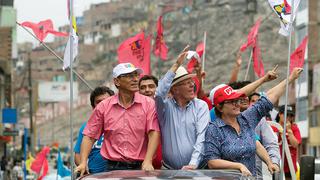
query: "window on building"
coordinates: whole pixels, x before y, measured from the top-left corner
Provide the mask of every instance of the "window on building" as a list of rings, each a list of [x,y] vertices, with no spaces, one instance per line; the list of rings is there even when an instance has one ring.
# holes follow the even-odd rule
[[[296,106],[296,117],[295,121],[297,122],[307,120],[308,112],[308,97],[305,97],[297,99]]]
[[[311,112],[310,127],[317,127],[318,125],[317,111],[313,111]]]
[[[309,93],[313,93],[313,70],[309,70],[308,73],[308,81],[309,79],[308,86],[309,84],[308,91]]]
[[[40,61],[40,66],[46,65],[47,64],[47,60],[44,60]]]
[[[308,0],[301,0],[299,6],[298,11],[301,11],[307,8],[308,4]]]
[[[297,46],[300,44],[303,39],[307,34],[308,33],[307,30],[307,26],[303,25],[305,26],[299,27],[298,26],[297,33]]]

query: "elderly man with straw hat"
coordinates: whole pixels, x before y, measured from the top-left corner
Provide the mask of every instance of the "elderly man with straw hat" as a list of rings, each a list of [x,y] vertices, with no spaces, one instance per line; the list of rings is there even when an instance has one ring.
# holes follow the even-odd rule
[[[196,98],[194,90],[194,82],[192,78],[196,74],[189,74],[181,65],[186,57],[187,55],[188,45],[178,57],[175,63],[160,81],[156,93],[156,97],[155,97],[159,123],[161,130],[162,139],[163,165],[163,169],[194,169],[199,168],[201,163],[204,152],[204,146],[205,134],[210,118],[208,107],[205,102]]]

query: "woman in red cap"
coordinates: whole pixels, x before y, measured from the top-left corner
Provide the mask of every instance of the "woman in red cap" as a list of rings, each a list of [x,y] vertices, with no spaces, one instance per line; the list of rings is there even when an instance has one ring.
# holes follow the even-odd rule
[[[259,101],[245,111],[240,114],[240,108],[239,106],[241,101],[245,96],[244,91],[235,91],[230,86],[222,84],[216,87],[211,91],[212,101],[215,107],[215,111],[217,118],[214,122],[210,123],[206,133],[205,148],[205,157],[208,162],[208,167],[212,169],[235,169],[240,170],[243,175],[255,175],[255,152],[256,154],[255,128],[261,118],[267,114],[273,108],[273,104],[278,100],[285,90],[286,81],[285,80],[280,83],[268,91],[265,96],[261,97]],[[300,68],[295,68],[289,77],[289,83],[291,83],[298,78],[303,69]],[[276,68],[273,71],[275,74]]]

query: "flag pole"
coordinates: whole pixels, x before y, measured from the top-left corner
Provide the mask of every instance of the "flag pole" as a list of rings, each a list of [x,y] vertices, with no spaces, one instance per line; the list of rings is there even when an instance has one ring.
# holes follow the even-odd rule
[[[248,64],[247,67],[246,74],[245,75],[245,79],[244,80],[246,81],[248,77],[249,72],[251,64],[253,52],[253,50],[251,50],[251,51]]]
[[[207,33],[205,30],[203,40],[204,44],[204,48],[202,58],[202,70],[205,71],[204,69],[205,67],[205,62],[206,48],[206,37]],[[204,84],[204,80],[202,77],[201,79],[202,83],[202,88]]]
[[[294,0],[292,0],[291,11],[290,21],[289,26],[289,33],[288,50],[287,69],[286,85],[285,100],[284,120],[283,127],[283,131],[282,136],[283,134],[282,141],[282,147],[281,172],[280,177],[284,177],[284,165],[285,157],[284,159],[285,153],[285,144],[287,143],[286,136],[286,132],[287,114],[288,97],[289,85],[289,79],[290,59],[291,50],[292,34],[292,28],[294,13]],[[292,179],[296,179],[294,172],[293,175],[291,172]]]
[[[158,79],[162,78],[161,77],[161,71],[160,73],[161,63],[160,65],[161,61],[161,46],[160,44],[159,50],[160,54],[159,52],[158,63]]]
[[[73,121],[72,117],[73,109],[73,44],[74,46],[73,40],[74,42],[73,35],[76,32],[74,32],[72,20],[73,20],[73,0],[70,0],[70,10],[69,21],[70,19],[69,25],[70,51],[70,91],[70,99],[69,106],[70,106],[69,110],[70,114],[69,113],[70,125],[70,155],[71,175],[71,179],[73,180],[74,178],[74,169],[73,162],[74,164],[73,148]]]
[[[20,24],[21,23],[16,22],[16,24],[17,24],[21,27],[27,32],[34,38],[39,41],[40,44],[44,47],[62,62],[63,62],[63,59],[53,50],[43,42],[33,34],[25,27]],[[79,73],[74,70],[72,70],[75,75],[91,90],[93,90],[93,89],[86,80],[82,77],[81,77]]]

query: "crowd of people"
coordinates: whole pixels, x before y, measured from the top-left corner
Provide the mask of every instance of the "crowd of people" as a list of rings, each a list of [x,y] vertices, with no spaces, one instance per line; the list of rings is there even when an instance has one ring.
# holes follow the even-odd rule
[[[1,165],[0,178],[2,180],[10,179],[13,180],[23,180],[24,174],[22,164],[23,161],[19,160],[21,159],[5,156],[3,156],[2,155],[0,167]]]
[[[190,170],[206,168],[213,169],[232,169],[239,170],[243,175],[262,176],[262,161],[266,164],[270,173],[279,172],[281,160],[280,151],[282,147],[281,142],[281,136],[283,132],[273,128],[267,123],[270,119],[270,112],[274,109],[285,89],[286,79],[271,88],[262,95],[256,91],[261,85],[277,78],[277,66],[255,82],[237,82],[237,76],[242,60],[239,54],[237,58],[235,68],[230,74],[231,78],[229,84],[219,84],[208,93],[203,90],[202,83],[205,74],[202,70],[201,64],[197,63],[193,72],[189,72],[182,66],[190,49],[188,45],[179,55],[173,65],[160,80],[151,75],[139,76],[144,72],[130,63],[121,63],[114,67],[113,72],[114,85],[119,92],[115,93],[107,87],[97,87],[91,94],[90,99],[93,110],[89,120],[80,128],[78,140],[74,149],[76,170],[81,176],[87,173],[95,173],[116,170],[134,170],[175,169]],[[296,170],[297,150],[301,140],[299,129],[294,122],[294,112],[291,106],[288,110],[287,124],[284,125],[284,108],[279,109],[277,120],[281,125],[287,127],[286,133],[295,169]],[[288,79],[289,84],[294,82],[302,72],[302,68],[294,68]],[[285,160],[285,176],[290,177],[288,166]],[[195,80],[199,81],[199,85],[195,87]]]

